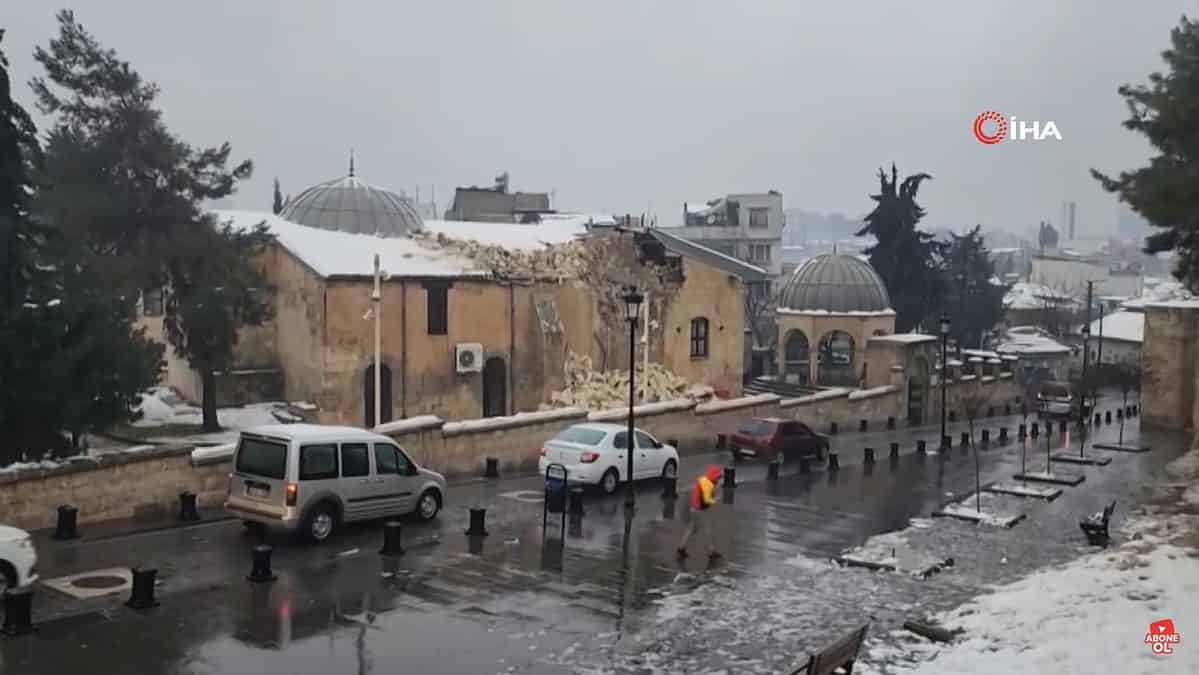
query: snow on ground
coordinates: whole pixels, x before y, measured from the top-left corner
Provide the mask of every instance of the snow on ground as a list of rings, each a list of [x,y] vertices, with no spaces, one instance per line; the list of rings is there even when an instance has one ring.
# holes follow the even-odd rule
[[[944,558],[927,552],[911,545],[908,539],[911,529],[922,529],[932,526],[931,520],[917,519],[912,521],[909,528],[877,535],[870,538],[860,546],[845,551],[840,559],[848,563],[886,566],[899,572],[915,576],[923,576],[946,562]]]
[[[1009,527],[1022,517],[1022,513],[1012,507],[1011,498],[996,493],[982,492],[980,498],[974,493],[956,502],[945,505],[939,512],[955,517],[973,520],[982,524],[1000,527]]]
[[[193,450],[191,454],[192,463],[197,465],[204,464],[218,463],[232,458],[237,445],[236,442],[206,447],[198,447]]]
[[[202,421],[202,412],[200,408],[190,405],[178,398],[170,389],[163,387],[156,387],[143,394],[136,409],[142,413],[142,417],[132,424],[136,427],[149,428],[167,425],[200,425]],[[267,402],[247,405],[243,407],[229,407],[217,409],[218,422],[223,428],[236,430],[256,426],[281,423],[281,417],[291,421],[302,421],[286,411],[287,404],[282,402]]]
[[[951,645],[935,646],[912,638],[913,651],[905,653],[893,647],[871,649],[863,660],[863,673],[918,673],[925,675],[970,673],[974,675],[1059,672],[1080,673],[1194,673],[1199,666],[1199,645],[1189,648],[1186,635],[1172,656],[1154,656],[1143,640],[1151,622],[1169,617],[1183,634],[1187,627],[1199,627],[1199,563],[1194,552],[1165,544],[1143,553],[1143,541],[1123,545],[1117,553],[1096,553],[1055,569],[1042,571],[1014,583],[995,588],[994,592],[937,617],[943,627],[964,629],[964,635]],[[890,663],[889,668],[868,665]]]
[[[1050,486],[1045,486],[1033,484],[1010,482],[1003,482],[992,485],[989,489],[997,492],[1026,497],[1049,499],[1053,498],[1061,493],[1061,489]]]

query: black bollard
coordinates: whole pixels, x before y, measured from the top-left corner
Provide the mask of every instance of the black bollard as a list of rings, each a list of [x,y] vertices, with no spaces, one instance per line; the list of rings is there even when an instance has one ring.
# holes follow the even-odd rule
[[[999,429],[999,437],[998,435],[999,442],[1003,443],[1008,440],[1008,435],[1006,426]]]
[[[1027,429],[1026,425],[1022,423],[1018,425],[1018,432],[1017,437],[1022,440],[1027,436]]]
[[[736,488],[736,471],[734,467],[726,467],[723,472],[723,486],[726,488]]]
[[[827,467],[829,471],[837,471],[839,468],[838,456],[836,452],[828,452],[828,465]]]
[[[1102,423],[1102,419],[1101,414],[1097,413],[1094,416],[1094,425],[1098,426]]]
[[[862,418],[859,422],[859,432],[863,432],[867,431],[868,427],[868,421]]]
[[[397,520],[388,520],[383,523],[383,545],[380,551],[380,555],[401,555],[405,553],[402,543],[402,523]]]
[[[779,470],[780,464],[777,462],[770,462],[767,466],[767,480],[773,481],[778,480],[779,476]]]
[[[951,409],[948,413],[948,421],[951,422],[955,422],[956,420],[956,412],[952,410]]]
[[[499,478],[499,469],[498,458],[492,457],[487,457],[485,460],[485,465],[484,478]]]
[[[1059,422],[1059,433],[1063,434],[1067,433],[1068,429],[1068,420],[1064,419]]]
[[[863,464],[870,465],[874,464],[875,460],[874,448],[866,447],[864,449],[864,453]]]
[[[989,442],[989,430],[984,428],[981,432],[981,442],[985,444]]]
[[[968,446],[970,442],[970,436],[968,432],[961,432],[960,441],[960,446],[964,447]]]
[[[153,608],[159,605],[154,596],[157,570],[153,568],[131,568],[132,586],[130,599],[125,603],[127,607],[138,610]]]
[[[189,492],[183,492],[179,494],[180,510],[179,519],[183,521],[195,521],[200,519],[197,508],[196,494]]]
[[[836,435],[838,432],[838,426],[836,422],[831,422],[830,425],[830,435]]]
[[[940,450],[943,451],[947,450],[952,446],[952,441],[951,436],[947,435],[942,437],[941,442]]]
[[[1123,413],[1123,409],[1121,408],[1117,408],[1116,411],[1116,419],[1118,420],[1122,420],[1124,416]]]
[[[572,516],[583,516],[585,512],[584,509],[584,497],[585,491],[583,487],[579,486],[575,486],[569,490],[568,514]],[[676,486],[677,482],[677,477],[669,477],[664,480],[665,484],[664,486],[663,497],[671,499],[677,496]]]
[[[471,507],[469,510],[469,528],[466,532],[467,536],[477,537],[487,537],[488,533],[485,527],[485,521],[486,509],[482,507]]]
[[[1110,424],[1111,424],[1112,420],[1111,412],[1109,409],[1105,414],[1105,423]]]
[[[271,564],[272,547],[265,544],[261,544],[255,546],[252,550],[252,569],[250,574],[247,578],[252,582],[258,583],[274,581],[277,577],[272,573]]]
[[[990,417],[994,416],[994,408],[992,407],[988,407],[986,417]]]
[[[1004,409],[1004,416],[1008,416],[1012,414],[1011,409],[1011,405],[1009,404],[1005,404]]]
[[[899,453],[899,442],[891,442],[889,445],[889,457],[898,457]]]
[[[63,505],[58,507],[57,512],[57,519],[56,530],[53,538],[57,540],[69,540],[78,538],[77,525],[77,508],[70,505]]]
[[[810,473],[810,459],[807,457],[802,457],[799,462],[799,474],[805,474]]]
[[[1139,415],[1138,405],[1133,405],[1132,408],[1132,412],[1134,416],[1135,416]]]
[[[663,490],[662,497],[669,498],[677,496],[677,477],[673,476],[663,478]],[[581,495],[580,497],[580,505],[581,503]]]
[[[1036,439],[1039,435],[1039,426],[1037,422],[1033,422],[1031,426],[1031,436]]]
[[[887,420],[886,427],[888,430],[892,430],[896,428],[896,421],[894,417],[888,417]]]
[[[916,447],[916,451],[918,455],[925,455],[927,451],[926,445],[926,441],[922,439],[917,441]],[[892,447],[894,448],[894,444]]]
[[[12,637],[27,634],[34,630],[32,622],[32,603],[33,589],[31,585],[20,588],[9,588],[4,593],[4,615],[3,634]]]

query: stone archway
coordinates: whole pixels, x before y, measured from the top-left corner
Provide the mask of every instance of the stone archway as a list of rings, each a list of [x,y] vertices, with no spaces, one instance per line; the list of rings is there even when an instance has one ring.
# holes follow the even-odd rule
[[[808,385],[810,380],[810,348],[808,339],[802,330],[794,329],[786,334],[784,344],[784,381],[801,385]]]
[[[505,360],[501,357],[490,357],[485,361],[482,373],[482,417],[492,417],[503,416],[507,414],[507,370]]]
[[[848,333],[840,330],[834,330],[825,334],[820,340],[817,352],[817,386],[842,386],[855,387],[859,385],[859,377],[856,371],[855,339]]]
[[[381,415],[377,423],[374,407],[375,394],[374,389],[375,380],[374,375],[374,365],[372,364],[364,370],[364,417],[366,429],[371,429],[379,424],[393,420],[392,383],[392,374],[390,369],[385,363],[380,366],[380,399]]]

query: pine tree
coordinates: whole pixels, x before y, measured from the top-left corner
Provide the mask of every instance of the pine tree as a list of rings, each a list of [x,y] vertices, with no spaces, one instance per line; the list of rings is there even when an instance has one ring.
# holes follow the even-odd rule
[[[995,275],[994,265],[984,244],[980,225],[963,235],[953,235],[945,255],[944,283],[947,289],[946,308],[953,318],[951,325],[951,334],[959,346],[971,347],[980,346],[984,332],[991,330],[1002,318],[1005,287],[992,282]]]
[[[229,224],[218,225],[212,220],[211,227],[188,231],[186,244],[194,255],[173,258],[169,272],[172,286],[167,302],[164,327],[174,348],[200,372],[203,383],[203,425],[206,432],[219,429],[217,418],[215,372],[229,369],[234,360],[239,328],[244,325],[260,325],[272,315],[267,281],[259,269],[243,262],[256,258],[272,238],[263,223],[249,231],[235,229]]]
[[[879,170],[880,192],[870,197],[877,205],[865,219],[865,225],[856,236],[873,235],[878,243],[865,250],[871,264],[886,285],[892,306],[896,313],[896,331],[906,332],[916,327],[939,307],[944,297],[944,288],[938,261],[944,248],[931,234],[915,229],[925,212],[915,201],[920,184],[932,178],[929,174],[921,173],[906,177],[902,183],[898,182],[897,169],[893,163],[890,181],[883,169]]]
[[[135,396],[156,381],[162,350],[132,330],[132,302],[110,294],[79,254],[83,248],[54,229],[35,222],[30,212],[30,200],[36,189],[30,172],[42,162],[35,129],[27,113],[12,100],[7,60],[0,51],[0,295],[0,433],[0,466],[24,458],[37,459],[47,450],[57,452],[76,445],[81,434],[129,419]],[[75,442],[68,445],[61,433],[69,431]]]
[[[1122,124],[1125,128],[1144,135],[1159,152],[1146,166],[1122,173],[1114,179],[1093,169],[1091,173],[1107,191],[1115,193],[1159,230],[1146,239],[1145,252],[1150,253],[1174,250],[1178,253],[1174,275],[1193,291],[1199,292],[1199,194],[1194,187],[1199,176],[1199,24],[1183,16],[1180,24],[1171,31],[1171,48],[1161,53],[1169,72],[1149,75],[1149,85],[1123,85],[1117,91],[1129,107],[1130,117]]]
[[[276,216],[283,210],[285,203],[282,195],[278,178],[274,178],[273,203],[273,212]]]
[[[239,181],[251,175],[252,165],[248,160],[229,168],[230,145],[196,149],[169,131],[157,106],[158,86],[145,80],[112,50],[105,48],[77,22],[69,10],[58,13],[59,34],[47,47],[35,50],[35,58],[45,68],[46,77],[32,80],[39,109],[54,120],[46,148],[46,179],[51,186],[38,205],[65,235],[86,243],[87,263],[101,262],[110,273],[105,283],[122,297],[135,297],[143,287],[165,287],[182,296],[167,300],[165,320],[169,342],[201,373],[206,403],[214,400],[212,369],[224,362],[223,352],[206,347],[213,335],[228,336],[247,323],[253,324],[262,313],[235,308],[214,313],[203,301],[225,299],[205,296],[197,288],[199,278],[216,289],[236,289],[254,270],[253,250],[240,239],[217,231],[211,217],[202,210],[202,202],[230,196]],[[210,429],[217,425],[215,405],[204,406],[204,425]]]

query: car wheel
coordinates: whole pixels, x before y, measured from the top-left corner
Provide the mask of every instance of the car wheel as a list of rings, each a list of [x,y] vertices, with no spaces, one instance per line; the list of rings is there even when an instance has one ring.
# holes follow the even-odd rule
[[[422,521],[429,521],[435,518],[441,509],[442,503],[442,499],[439,491],[435,489],[430,488],[421,495],[417,503],[416,513]]]
[[[673,459],[668,459],[664,465],[662,472],[662,476],[664,479],[677,478],[677,462]]]
[[[0,597],[2,597],[5,591],[11,588],[15,588],[17,585],[16,571],[11,565],[3,561],[0,561]]]
[[[822,445],[817,450],[817,461],[825,461],[827,455],[828,449],[828,445]]]
[[[604,473],[599,484],[600,490],[606,495],[612,495],[616,490],[619,483],[619,475],[616,469],[612,468]]]
[[[337,526],[337,515],[335,510],[330,504],[320,504],[312,508],[305,520],[302,532],[307,538],[316,543],[322,543],[331,537]]]

